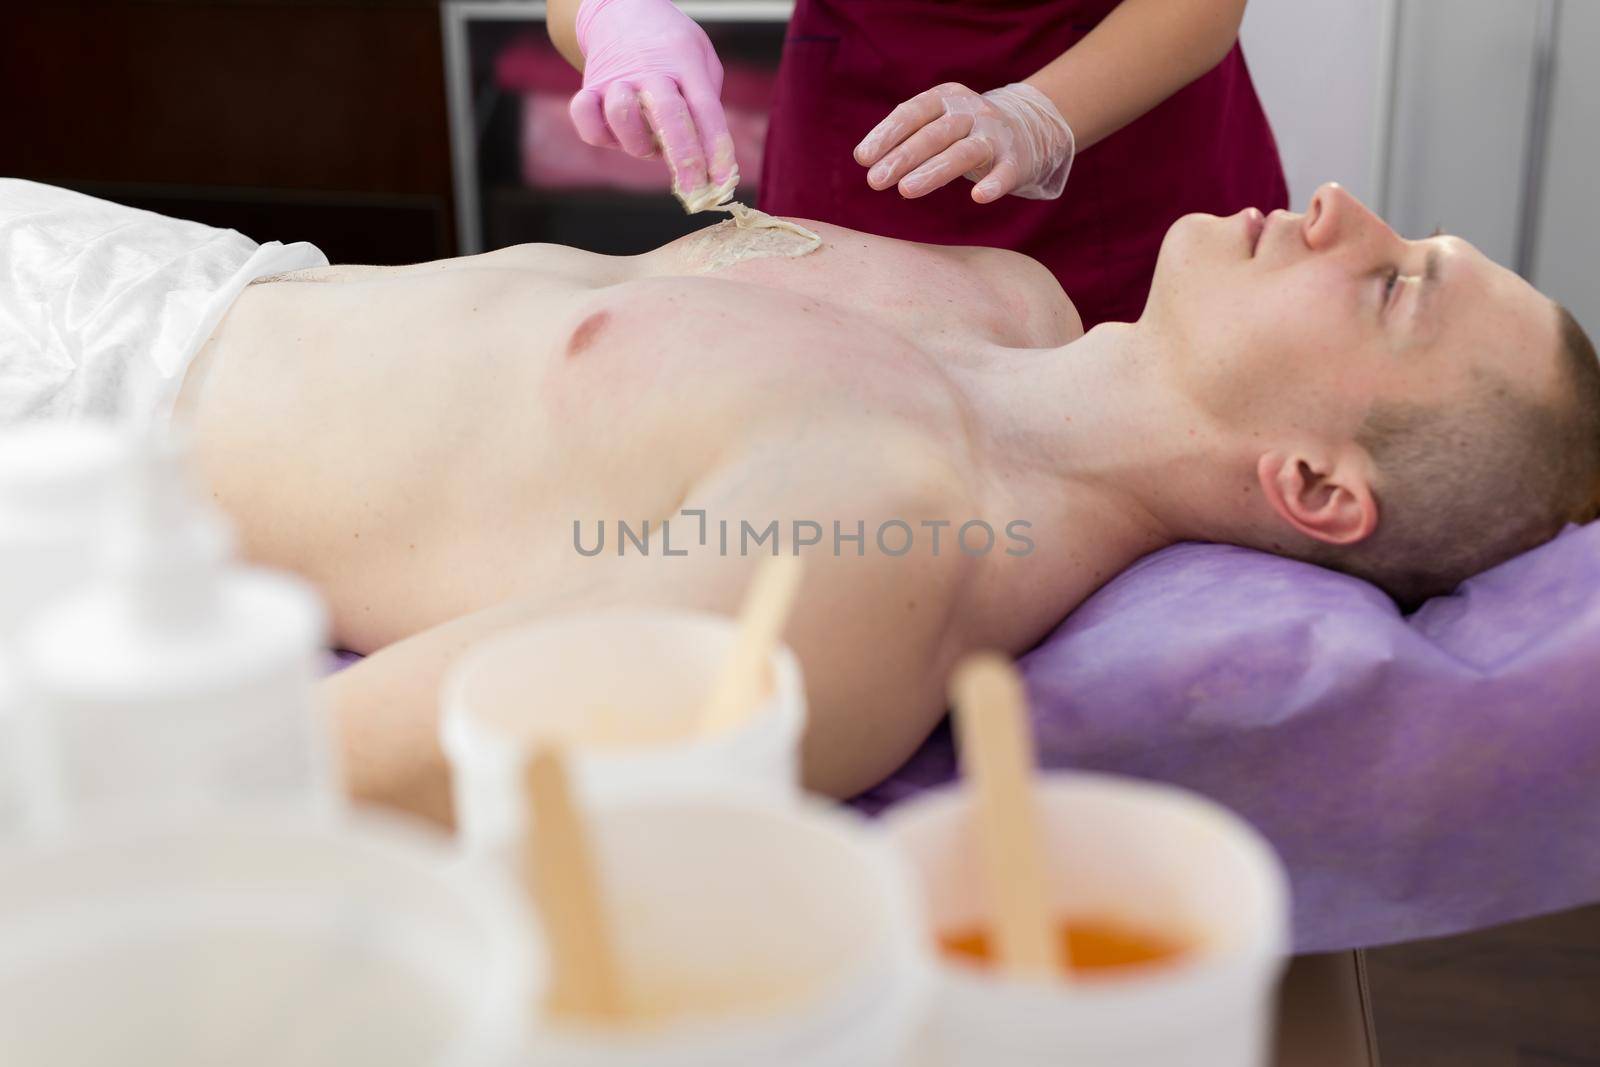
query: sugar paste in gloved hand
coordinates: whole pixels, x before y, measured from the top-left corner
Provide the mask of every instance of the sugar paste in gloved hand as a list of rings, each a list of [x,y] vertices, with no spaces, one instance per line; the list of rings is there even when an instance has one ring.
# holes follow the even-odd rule
[[[582,140],[598,147],[617,147],[640,159],[663,155],[670,171],[673,191],[691,212],[715,206],[730,196],[738,181],[733,144],[720,98],[724,71],[706,32],[668,0],[582,0],[575,20],[576,39],[585,59],[582,89],[572,98],[569,113]]]

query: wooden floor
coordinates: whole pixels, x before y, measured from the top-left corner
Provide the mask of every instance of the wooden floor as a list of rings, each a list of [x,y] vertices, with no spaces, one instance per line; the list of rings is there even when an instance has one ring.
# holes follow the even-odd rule
[[[1560,1067],[1564,1065],[1600,1065],[1600,909],[1599,905],[1456,937],[1369,950],[1367,958],[1380,1059],[1384,1067]]]

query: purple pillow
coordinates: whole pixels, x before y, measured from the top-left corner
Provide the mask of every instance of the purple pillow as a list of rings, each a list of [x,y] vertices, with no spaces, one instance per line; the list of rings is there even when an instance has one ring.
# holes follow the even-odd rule
[[[1600,523],[1593,522],[1487,572],[1406,617],[1376,587],[1333,571],[1237,547],[1184,543],[1147,556],[1098,591],[1023,659],[1041,760],[1048,766],[1090,768],[1179,783],[1217,799],[1250,820],[1276,845],[1293,878],[1296,952],[1323,951],[1453,933],[1600,899]],[[953,777],[950,732],[941,727],[899,773],[855,802],[871,812]]]

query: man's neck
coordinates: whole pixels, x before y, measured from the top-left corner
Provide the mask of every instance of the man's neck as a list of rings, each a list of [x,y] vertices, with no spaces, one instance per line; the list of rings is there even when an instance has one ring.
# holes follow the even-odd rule
[[[1011,499],[1059,501],[1063,514],[1043,519],[1069,529],[1081,523],[1083,508],[1093,505],[1105,520],[1121,524],[1146,552],[1183,539],[1224,539],[1231,516],[1220,506],[1243,495],[1234,464],[1228,463],[1229,436],[1171,385],[1158,339],[1140,324],[1106,323],[1060,349],[996,349],[952,372],[976,410],[977,444],[1010,485]]]

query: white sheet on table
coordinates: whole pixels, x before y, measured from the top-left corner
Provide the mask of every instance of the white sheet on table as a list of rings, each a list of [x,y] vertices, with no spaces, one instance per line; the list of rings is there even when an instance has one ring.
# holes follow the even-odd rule
[[[68,190],[17,179],[0,179],[0,425],[26,418],[117,418],[139,425],[167,419],[188,365],[244,286],[264,275],[328,264],[322,252],[306,242],[258,244],[239,233],[124,206]]]

